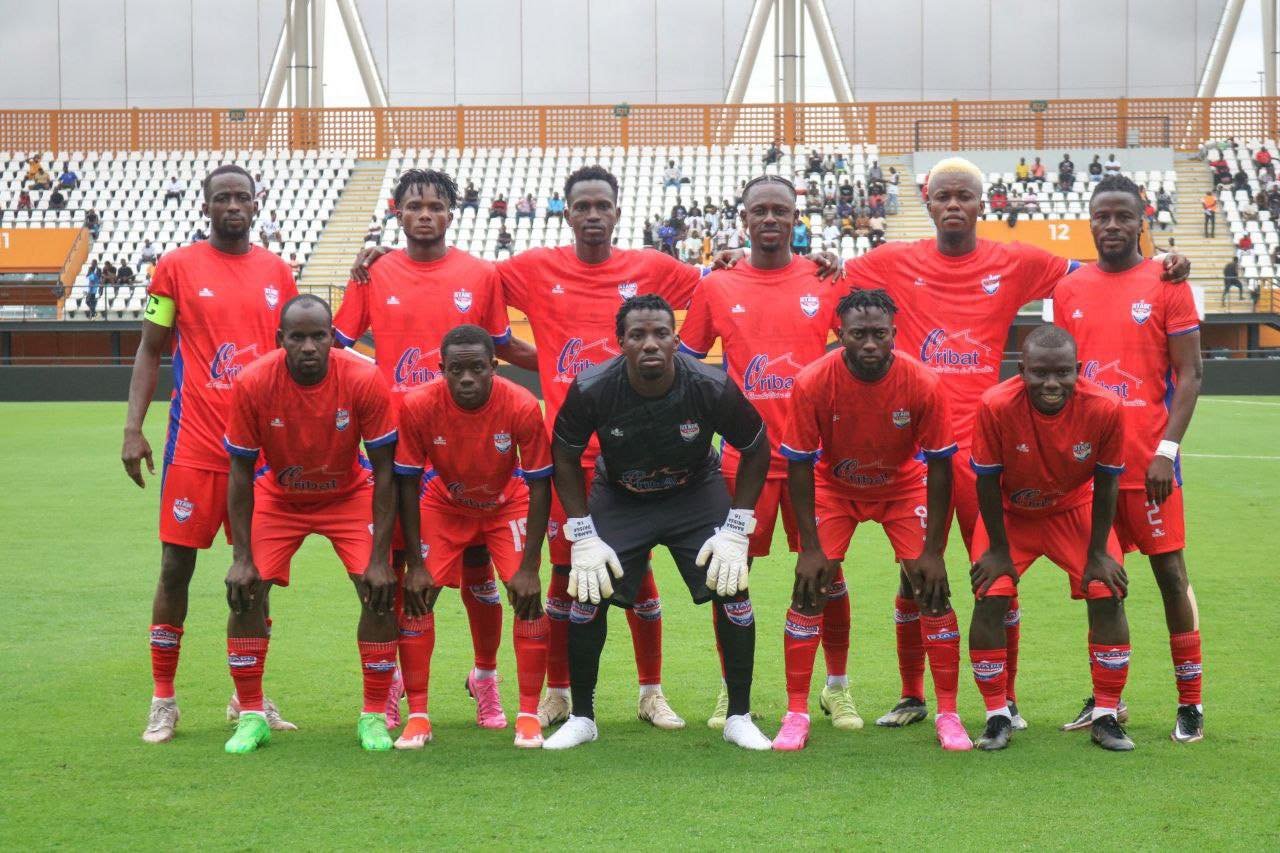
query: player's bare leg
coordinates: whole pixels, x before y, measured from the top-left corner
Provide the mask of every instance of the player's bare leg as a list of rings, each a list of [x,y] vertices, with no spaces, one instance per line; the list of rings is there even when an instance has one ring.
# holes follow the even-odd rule
[[[1007,698],[1007,652],[1005,630],[1005,617],[1009,610],[1011,598],[1005,596],[987,596],[976,601],[972,615],[969,637],[969,648],[973,674],[986,708],[986,721],[983,733],[975,744],[978,749],[989,751],[1004,749],[1010,741],[1013,732],[1012,717]]]
[[[154,596],[150,632],[150,644],[154,687],[147,725],[142,735],[144,742],[163,743],[172,739],[180,716],[174,689],[174,680],[178,664],[184,624],[188,608],[188,588],[195,569],[197,549],[162,542],[161,571]]]
[[[262,684],[269,644],[266,610],[269,583],[257,582],[246,591],[247,601],[243,607],[232,606],[228,617],[227,628],[227,660],[239,702],[240,711],[232,737],[225,743],[225,752],[233,754],[243,754],[253,752],[270,742],[271,732],[265,713],[265,702]]]
[[[1193,591],[1189,583],[1183,550],[1150,556],[1150,563],[1162,597],[1168,630],[1179,704],[1171,738],[1178,743],[1193,743],[1203,739],[1202,672],[1202,661],[1197,609]]]
[[[900,567],[900,585],[895,599],[894,616],[898,662],[902,684],[901,698],[894,708],[876,720],[876,725],[884,727],[902,727],[922,721],[928,716],[928,710],[924,697],[925,648],[920,623],[920,608],[916,601],[906,574]]]
[[[502,708],[498,687],[497,654],[502,632],[502,605],[488,549],[483,546],[472,546],[463,551],[460,596],[467,614],[473,643],[474,663],[465,683],[466,691],[477,702],[476,721],[481,728],[500,729],[507,727],[507,720]]]
[[[1091,734],[1093,742],[1105,749],[1113,751],[1132,751],[1134,744],[1121,727],[1117,713],[1120,696],[1126,683],[1131,651],[1128,625],[1122,598],[1104,598],[1087,600],[1090,631],[1090,654],[1095,706],[1092,712]]]
[[[386,751],[392,749],[393,743],[387,725],[385,710],[387,697],[396,667],[399,630],[394,607],[389,607],[383,612],[377,612],[362,598],[360,619],[357,628],[357,642],[361,662],[363,689],[363,703],[357,729],[358,738],[362,747],[368,751]],[[361,580],[358,575],[349,575],[359,595]]]
[[[438,587],[428,591],[426,599],[427,613],[417,616],[410,616],[401,608],[397,615],[399,631],[398,649],[409,712],[406,724],[394,744],[394,748],[400,750],[413,750],[422,748],[434,739],[429,714],[429,689],[430,665],[435,643],[435,629],[434,606],[440,591]]]
[[[920,622],[925,652],[934,684],[936,706],[935,725],[939,742],[947,751],[964,751],[972,748],[972,742],[964,728],[957,711],[960,634],[956,615],[949,602],[949,592],[940,600],[927,600],[924,580],[912,583],[913,590],[917,590],[916,602],[920,609]],[[903,567],[909,581],[913,580],[920,571],[913,560],[903,560]]]

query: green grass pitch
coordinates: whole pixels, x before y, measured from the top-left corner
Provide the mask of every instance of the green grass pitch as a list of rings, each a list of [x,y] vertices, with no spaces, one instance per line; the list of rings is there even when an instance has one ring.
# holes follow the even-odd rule
[[[480,732],[462,685],[471,647],[457,594],[442,595],[430,706],[437,740],[421,753],[362,754],[354,737],[359,692],[355,597],[327,543],[311,540],[294,563],[293,587],[273,594],[274,634],[265,688],[302,730],[278,735],[256,756],[227,757],[224,575],[231,555],[224,543],[199,557],[178,682],[183,718],[175,742],[158,748],[140,742],[150,691],[146,628],[160,552],[155,537],[159,479],[139,492],[117,462],[123,404],[0,405],[3,571],[2,698],[8,732],[0,746],[0,848],[201,849],[475,847],[750,848],[1276,848],[1280,841],[1280,753],[1274,707],[1277,684],[1276,556],[1280,551],[1280,399],[1205,399],[1186,443],[1189,566],[1203,621],[1208,735],[1198,746],[1176,746],[1168,738],[1176,703],[1162,609],[1146,560],[1130,558],[1133,654],[1128,690],[1134,754],[1104,754],[1083,734],[1057,731],[1089,691],[1083,606],[1067,599],[1064,574],[1042,560],[1022,582],[1024,629],[1018,691],[1030,727],[1002,754],[943,754],[928,723],[893,732],[869,725],[898,695],[891,610],[895,576],[886,538],[875,526],[858,532],[846,567],[854,612],[850,674],[867,730],[837,734],[812,702],[815,725],[810,747],[800,754],[746,754],[704,726],[719,682],[708,609],[693,607],[665,552],[656,562],[665,615],[665,690],[690,727],[673,734],[637,722],[634,668],[625,620],[615,612],[598,693],[602,741],[564,755],[514,749],[511,732]],[[751,585],[759,627],[754,704],[771,734],[785,706],[781,638],[793,563],[775,544],[775,555],[756,563]],[[947,554],[963,630],[970,610],[965,557],[956,537]],[[972,733],[981,724],[981,703],[962,657],[960,710]],[[500,659],[505,707],[514,716],[516,694],[508,612]],[[160,448],[165,406],[154,406],[147,433]]]

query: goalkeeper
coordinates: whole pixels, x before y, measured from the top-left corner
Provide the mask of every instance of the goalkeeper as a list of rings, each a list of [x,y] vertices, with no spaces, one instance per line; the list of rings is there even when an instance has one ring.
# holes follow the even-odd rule
[[[752,606],[747,593],[748,537],[754,528],[754,509],[769,466],[770,447],[762,418],[727,374],[678,352],[673,308],[658,295],[642,295],[626,300],[616,315],[616,336],[622,355],[586,370],[575,378],[555,423],[552,447],[556,490],[568,516],[565,532],[572,545],[569,594],[573,599],[569,629],[569,659],[573,714],[543,745],[548,749],[567,749],[598,739],[593,700],[607,628],[607,604],[630,607],[648,568],[648,554],[657,545],[667,546],[696,603],[714,602],[715,631],[730,701],[723,738],[745,749],[768,750],[771,744],[750,719],[750,697],[756,632]],[[717,432],[742,455],[732,507],[711,442]],[[590,497],[579,460],[594,436],[599,440],[600,451]]]

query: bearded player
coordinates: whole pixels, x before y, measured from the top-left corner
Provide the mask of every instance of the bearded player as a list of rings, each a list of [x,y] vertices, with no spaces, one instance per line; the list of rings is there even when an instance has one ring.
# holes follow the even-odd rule
[[[1131,649],[1123,601],[1127,586],[1120,547],[1112,530],[1125,447],[1123,409],[1115,396],[1079,375],[1075,342],[1060,326],[1046,325],[1033,330],[1024,343],[1018,375],[984,393],[976,422],[971,464],[977,475],[977,495],[981,514],[972,542],[972,584],[976,599],[969,635],[972,670],[988,717],[976,747],[989,751],[1006,748],[1013,732],[1006,691],[1004,617],[1021,575],[1042,555],[1069,573],[1071,598],[1087,601],[1090,662],[1096,702],[1090,722],[1093,740],[1107,750],[1130,751],[1134,746],[1117,719],[1120,695],[1126,682]]]
[[[983,211],[981,171],[966,159],[950,158],[939,162],[929,174],[927,208],[937,231],[935,239],[887,243],[846,264],[854,287],[885,288],[898,306],[899,346],[943,377],[959,451],[953,458],[953,505],[963,538],[969,545],[978,515],[974,474],[968,463],[973,426],[980,395],[998,382],[1000,364],[1009,329],[1019,309],[1030,301],[1050,297],[1060,278],[1080,264],[1020,243],[1004,244],[977,238],[977,222]],[[924,651],[918,612],[904,575],[894,610],[903,696],[896,707],[877,721],[878,725],[902,727],[927,717],[923,696]],[[1010,702],[1014,702],[1014,684],[1020,632],[1020,609],[1015,597],[1006,618]],[[1172,255],[1165,257],[1163,276],[1185,280],[1190,264]],[[1014,728],[1026,726],[1012,704]]]
[[[485,329],[467,324],[450,330],[441,341],[439,369],[445,378],[408,393],[402,406],[395,465],[407,557],[400,651],[411,716],[395,747],[417,749],[433,738],[427,705],[430,662],[435,643],[434,605],[442,586],[459,587],[465,549],[479,545],[487,548],[508,591],[515,614],[513,632],[519,690],[515,746],[535,749],[543,744],[537,709],[546,669],[547,620],[542,611],[539,563],[550,506],[551,450],[536,397],[517,384],[495,376],[496,362],[492,339]],[[424,471],[429,471],[424,497],[420,497]]]
[[[237,728],[224,747],[228,753],[251,753],[270,740],[261,685],[270,640],[264,612],[268,585],[288,586],[291,559],[308,535],[328,537],[353,583],[363,606],[356,634],[363,679],[363,703],[356,730],[363,749],[382,752],[392,747],[384,710],[396,662],[395,573],[390,564],[391,537],[395,514],[395,486],[392,468],[396,430],[388,392],[371,364],[353,353],[332,350],[332,318],[327,302],[308,293],[290,300],[282,309],[277,339],[281,348],[246,369],[234,389],[224,441],[231,458],[228,509],[234,539],[233,562],[226,579],[229,615],[227,647],[228,663],[242,705]],[[255,482],[255,466],[261,455],[268,469]],[[370,459],[366,464],[359,454],[362,441]]]
[[[253,179],[242,167],[228,164],[215,168],[204,180],[202,213],[210,219],[210,238],[164,254],[154,272],[132,373],[121,457],[127,475],[143,489],[142,461],[154,476],[153,452],[141,429],[154,394],[162,353],[172,347],[174,381],[163,460],[159,536],[162,546],[160,575],[154,598],[150,630],[153,696],[143,740],[152,744],[172,740],[180,715],[174,685],[197,550],[210,548],[220,526],[231,536],[227,513],[228,458],[222,439],[233,383],[248,364],[274,349],[280,306],[298,293],[287,263],[251,242],[252,224],[258,210]],[[292,729],[268,699],[264,707],[271,728]],[[234,694],[227,710],[231,720],[239,716],[239,701]]]
[[[1126,422],[1125,471],[1121,478],[1115,528],[1125,551],[1139,550],[1148,557],[1163,600],[1178,699],[1176,718],[1171,737],[1177,743],[1192,743],[1203,739],[1202,659],[1197,607],[1184,560],[1185,530],[1179,447],[1192,418],[1202,379],[1199,321],[1190,289],[1165,285],[1159,263],[1142,258],[1139,243],[1144,211],[1136,184],[1121,176],[1107,176],[1096,185],[1090,203],[1090,225],[1099,260],[1060,284],[1055,294],[1054,317],[1076,337],[1085,376],[1111,390],[1122,400]],[[1078,718],[1063,727],[1067,729],[1085,728],[1101,698],[1091,696]]]
[[[500,282],[493,265],[447,244],[446,239],[457,202],[457,188],[452,178],[441,171],[412,169],[403,173],[396,183],[393,198],[407,248],[390,252],[366,275],[367,281],[351,280],[334,322],[338,344],[351,347],[369,328],[373,332],[376,364],[391,392],[397,413],[406,393],[439,377],[440,343],[448,329],[464,324],[480,325],[489,332],[498,355],[523,368],[536,370],[536,355],[529,345],[512,337]],[[461,597],[468,616],[473,642],[474,664],[466,679],[468,693],[476,699],[476,721],[481,727],[499,729],[507,725],[498,693],[497,654],[501,636],[502,608],[488,553],[482,544],[463,553]],[[388,715],[399,717],[398,689],[388,701]],[[398,553],[403,543],[395,542]]]
[[[750,558],[768,556],[779,511],[791,551],[800,550],[790,492],[786,489],[787,461],[778,448],[785,431],[794,381],[801,369],[823,356],[831,329],[839,325],[835,309],[841,294],[836,286],[814,278],[812,263],[791,252],[791,231],[795,220],[796,192],[789,181],[773,174],[749,180],[742,193],[746,224],[751,239],[752,255],[729,269],[714,271],[698,286],[680,334],[682,351],[704,359],[718,337],[722,342],[726,369],[766,421],[772,445],[770,472],[755,508],[756,527],[750,543]],[[828,586],[821,634],[828,676],[818,703],[837,729],[854,730],[863,727],[851,694],[846,669],[849,644],[850,606],[840,568]],[[723,445],[721,465],[730,494],[735,492],[739,454],[731,445]],[[728,693],[723,684],[708,726],[723,728],[728,702]]]
[[[874,520],[884,527],[922,614],[921,621],[937,698],[936,734],[943,749],[961,751],[972,748],[956,707],[959,660],[959,629],[952,607],[943,556],[952,486],[951,456],[957,453],[941,379],[914,359],[894,350],[896,306],[884,291],[853,291],[838,304],[841,346],[801,371],[795,381],[790,417],[781,450],[788,460],[788,484],[802,541],[784,635],[788,708],[772,747],[778,750],[802,750],[809,736],[808,696],[815,654],[823,628],[826,598],[858,524]]]

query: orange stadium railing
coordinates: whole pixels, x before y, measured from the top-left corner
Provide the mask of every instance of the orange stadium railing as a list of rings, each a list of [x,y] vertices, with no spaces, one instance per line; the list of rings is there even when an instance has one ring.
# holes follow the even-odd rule
[[[32,151],[87,150],[166,150],[347,149],[365,157],[386,157],[393,148],[522,146],[763,144],[775,140],[795,145],[844,143],[851,140],[875,142],[888,154],[924,149],[1090,146],[1105,147],[1152,146],[1194,151],[1206,139],[1276,137],[1280,126],[1280,98],[1156,98],[1024,101],[870,102],[831,104],[493,106],[293,109],[157,109],[0,111],[0,150]]]

